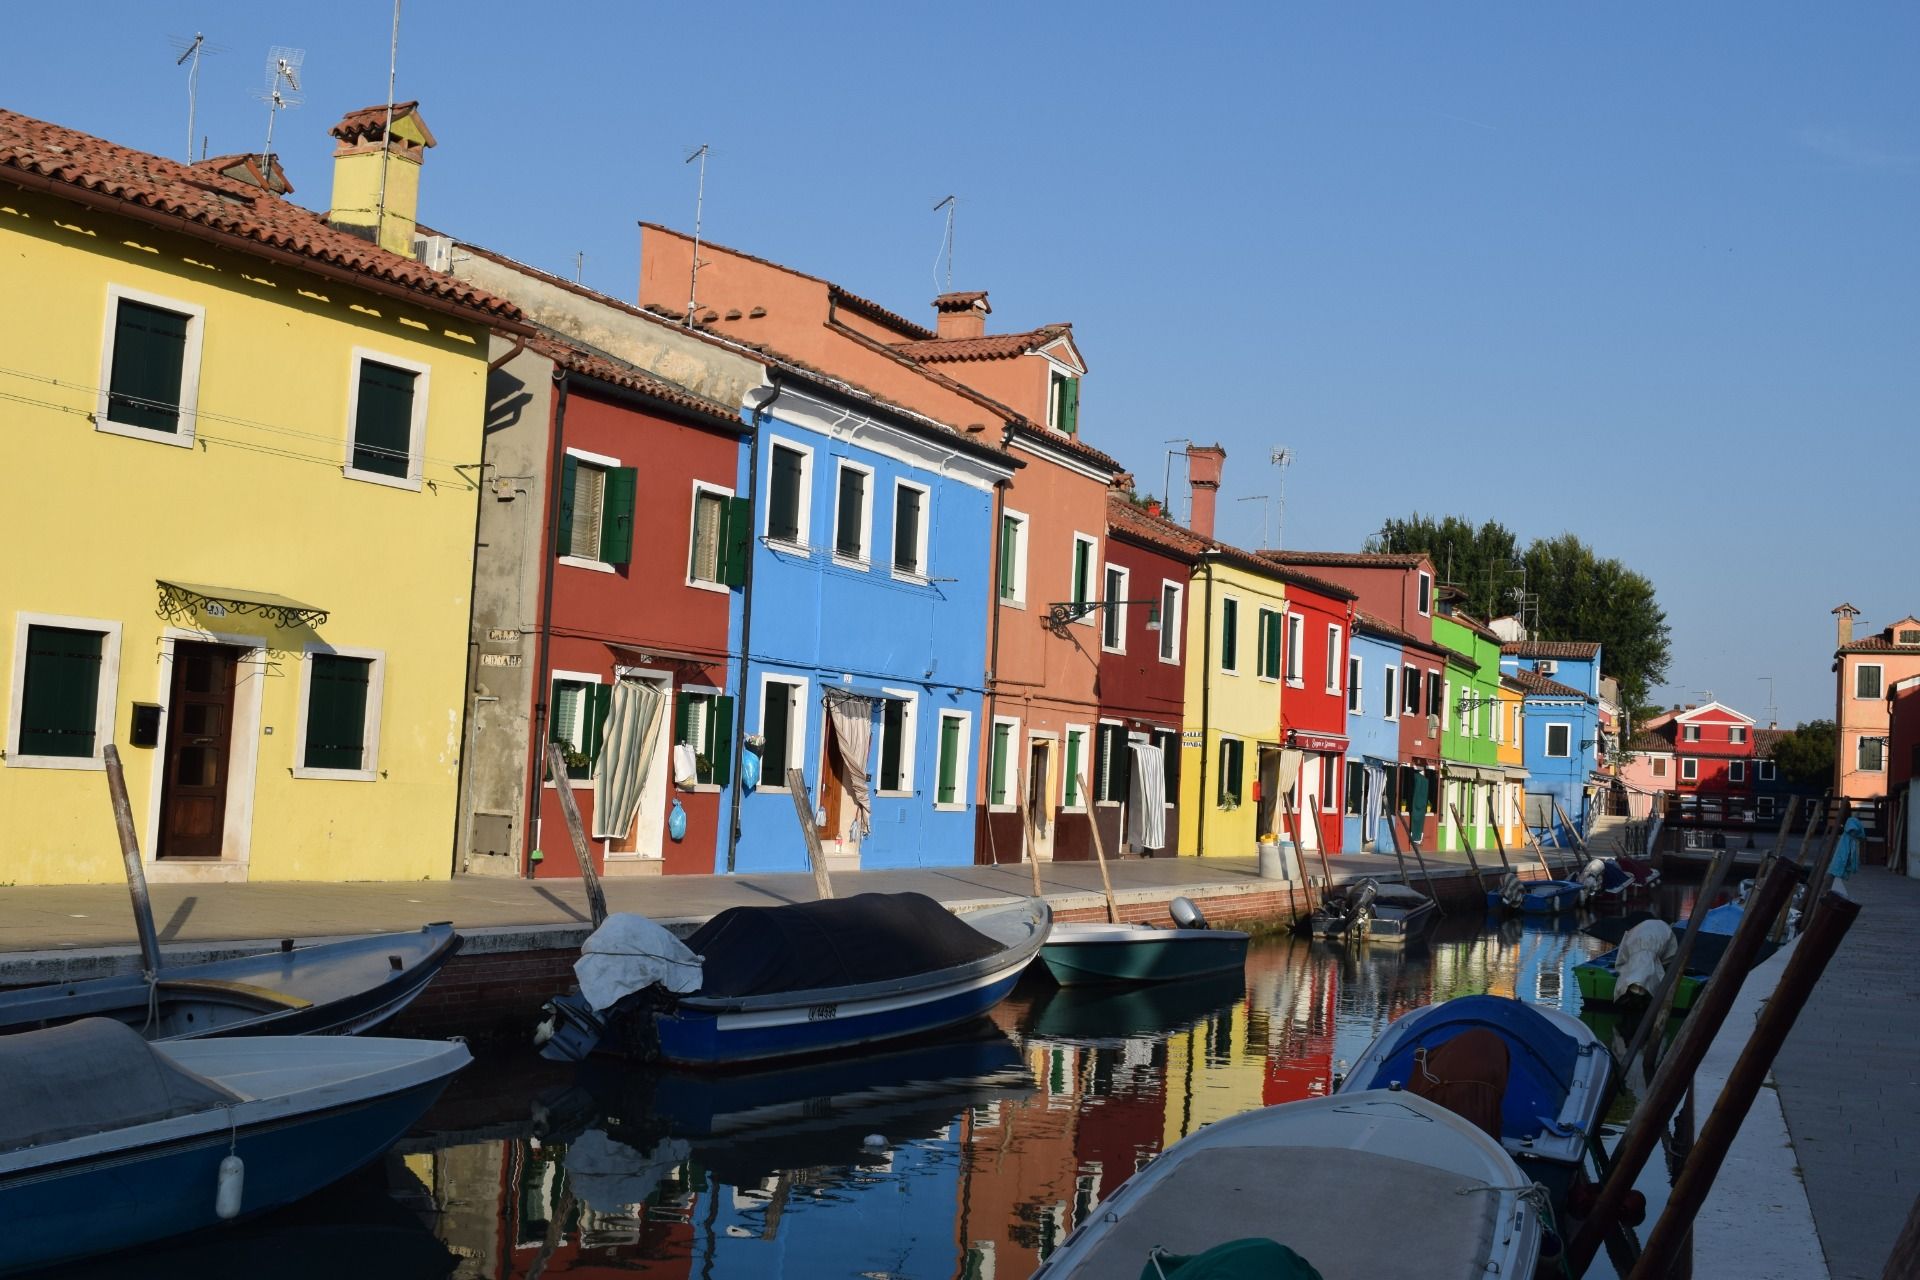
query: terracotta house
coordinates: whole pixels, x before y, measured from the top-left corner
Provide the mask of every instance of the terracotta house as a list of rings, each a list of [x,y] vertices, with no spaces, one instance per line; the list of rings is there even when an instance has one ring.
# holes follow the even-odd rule
[[[1897,684],[1920,673],[1920,617],[1910,615],[1872,634],[1855,636],[1855,620],[1860,612],[1848,603],[1832,610],[1837,620],[1837,644],[1832,668],[1836,677],[1837,758],[1835,764],[1834,795],[1854,800],[1878,798],[1888,794],[1889,691]]]

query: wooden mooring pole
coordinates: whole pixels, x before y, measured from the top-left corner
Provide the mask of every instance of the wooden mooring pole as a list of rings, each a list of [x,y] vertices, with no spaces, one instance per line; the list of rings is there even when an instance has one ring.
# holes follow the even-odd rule
[[[1475,879],[1476,887],[1483,890],[1485,887],[1481,869],[1478,863],[1471,840],[1457,804],[1450,804],[1450,809],[1458,831],[1463,850],[1466,854]]]
[[[1718,851],[1693,905],[1688,926],[1673,960],[1663,975],[1659,990],[1654,995],[1655,1004],[1650,1005],[1621,1064],[1623,1070],[1630,1070],[1646,1046],[1659,1046],[1672,1011],[1673,994],[1685,971],[1708,912],[1731,870],[1735,859],[1735,850],[1729,846]]]
[[[563,816],[583,879],[588,900],[592,926],[597,930],[605,921],[608,911],[605,895],[594,866],[568,773],[564,749],[559,742],[549,742],[548,747],[548,765],[561,806]]]
[[[1837,894],[1827,894],[1820,899],[1774,990],[1765,1001],[1749,1037],[1682,1168],[1630,1280],[1664,1280],[1778,1052],[1860,910],[1859,904]]]
[[[116,745],[108,742],[102,749],[114,816],[132,903],[144,972],[150,976],[159,973],[161,962],[151,904],[122,765]]]
[[[1108,922],[1114,924],[1120,923],[1120,918],[1110,881],[1104,854],[1104,841],[1099,830],[1097,809],[1090,802],[1087,807],[1092,840],[1103,886]],[[1076,780],[1083,796],[1087,794],[1084,773]]]
[[[1403,816],[1396,815],[1394,820],[1406,845],[1413,854],[1425,882],[1429,896],[1441,916],[1445,916],[1446,912],[1430,872],[1425,864],[1418,842],[1412,838],[1409,821]],[[1404,860],[1401,860],[1402,880],[1406,879]]]
[[[787,772],[787,785],[794,803],[814,880],[817,897],[822,900],[832,899],[834,895],[823,847],[815,821],[811,801],[808,795],[803,771],[797,768],[789,768]]]

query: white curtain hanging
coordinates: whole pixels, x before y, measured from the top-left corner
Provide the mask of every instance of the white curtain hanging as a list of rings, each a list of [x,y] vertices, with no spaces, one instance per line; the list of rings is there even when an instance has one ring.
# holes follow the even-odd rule
[[[1130,744],[1132,755],[1128,799],[1126,842],[1136,849],[1162,849],[1166,842],[1164,761],[1162,747],[1136,742]]]
[[[875,705],[871,699],[830,691],[826,697],[826,704],[845,771],[845,781],[857,813],[854,829],[855,836],[867,834],[871,826],[871,804],[870,777],[867,764]]]
[[[1369,762],[1364,764],[1364,788],[1362,812],[1362,839],[1364,845],[1369,846],[1377,839],[1385,791],[1386,773],[1384,766]]]
[[[634,823],[653,755],[667,696],[649,682],[617,680],[611,689],[608,718],[604,727],[600,752],[592,773],[594,804],[592,831],[594,838],[625,838]]]

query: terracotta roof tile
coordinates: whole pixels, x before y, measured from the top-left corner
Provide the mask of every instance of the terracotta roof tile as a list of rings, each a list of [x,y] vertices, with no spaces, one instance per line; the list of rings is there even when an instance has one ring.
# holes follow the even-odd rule
[[[1639,752],[1672,752],[1675,746],[1668,737],[1655,731],[1643,730],[1634,734],[1625,746],[1628,751]]]
[[[1556,659],[1594,659],[1600,655],[1601,645],[1596,642],[1560,641],[1521,641],[1503,643],[1502,653],[1522,657]]]
[[[194,168],[210,171],[283,196],[291,193],[294,189],[277,156],[267,156],[264,171],[259,153],[243,153],[201,159],[193,163]]]
[[[1095,447],[1086,444],[1078,438],[1019,420],[1009,426],[1009,438],[1025,438],[1072,455],[1096,467],[1118,476],[1127,470],[1120,462]]]
[[[610,355],[595,351],[559,335],[547,332],[528,340],[528,346],[571,372],[653,397],[697,416],[709,419],[738,431],[746,430],[738,411]]]
[[[1281,563],[1308,566],[1412,568],[1431,562],[1423,554],[1383,553],[1316,552],[1285,550],[1265,550],[1260,554]]]
[[[377,141],[384,134],[387,118],[388,104],[380,103],[349,112],[329,130],[330,135],[349,145],[363,141]],[[418,101],[392,103],[392,118],[397,121],[411,114],[415,114],[415,122],[425,136],[424,145],[430,147],[437,145],[431,133],[417,115]]]
[[[1181,559],[1194,561],[1205,551],[1207,544],[1191,531],[1165,517],[1151,514],[1124,494],[1110,490],[1108,496],[1108,520],[1110,532],[1145,544]]]
[[[1503,677],[1511,680],[1530,696],[1570,697],[1588,701],[1593,701],[1580,690],[1530,671],[1503,672]]]
[[[1423,640],[1386,621],[1364,611],[1355,610],[1355,624],[1357,632],[1373,635],[1434,656],[1445,657],[1451,652],[1443,647]]]
[[[320,215],[277,198],[258,187],[10,111],[0,110],[0,179],[79,201],[187,235],[255,247],[269,254],[290,255],[335,272],[347,272],[386,292],[403,292],[422,304],[496,322],[518,322],[520,312],[513,304],[329,225]]]
[[[1792,731],[1781,729],[1755,729],[1752,733],[1752,753],[1755,758],[1764,759],[1771,759],[1774,751],[1780,741]]]
[[[1056,324],[1020,333],[995,334],[962,338],[937,338],[893,344],[896,350],[918,361],[933,363],[952,361],[979,361],[1005,359],[1024,355],[1072,331],[1069,324]]]
[[[959,311],[972,310],[978,303],[980,310],[987,313],[991,312],[987,291],[962,291],[945,293],[935,297],[933,305],[937,311]]]

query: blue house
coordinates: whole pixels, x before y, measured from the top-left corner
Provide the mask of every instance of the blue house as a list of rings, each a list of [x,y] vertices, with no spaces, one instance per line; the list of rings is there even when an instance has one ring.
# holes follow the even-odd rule
[[[997,447],[918,416],[815,383],[787,377],[747,397],[757,429],[741,463],[737,489],[754,503],[747,583],[736,599],[730,643],[746,659],[737,685],[748,752],[722,794],[722,813],[737,812],[737,825],[720,843],[719,871],[805,871],[808,858],[786,778],[790,767],[803,772],[830,866],[870,868],[971,864],[974,844],[974,766],[982,721],[995,490],[1019,465]]]
[[[1401,756],[1400,695],[1396,685],[1406,658],[1398,632],[1363,613],[1356,613],[1350,645],[1347,686],[1347,732],[1349,738],[1343,848],[1366,852],[1392,852],[1393,840],[1389,825]]]
[[[1595,794],[1611,780],[1600,775],[1602,739],[1598,697],[1601,668],[1601,646],[1595,642],[1519,641],[1502,645],[1501,670],[1516,680],[1523,692],[1525,764],[1528,770],[1526,820],[1540,842],[1568,848],[1573,840],[1553,806],[1584,831],[1589,825]]]

